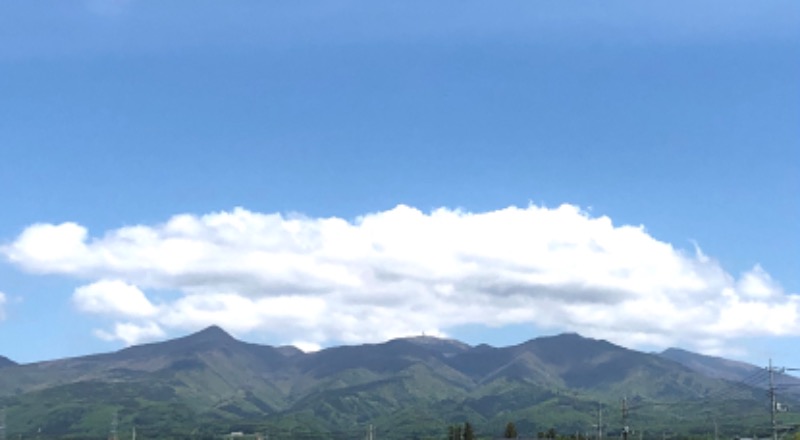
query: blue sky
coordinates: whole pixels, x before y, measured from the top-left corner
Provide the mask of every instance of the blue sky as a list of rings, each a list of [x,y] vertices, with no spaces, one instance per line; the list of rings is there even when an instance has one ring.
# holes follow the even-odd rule
[[[767,357],[799,367],[800,300],[800,4],[793,1],[634,2],[510,1],[305,2],[91,1],[17,2],[0,4],[0,250],[0,312],[0,354],[25,362],[117,349],[129,344],[182,335],[216,322],[245,340],[307,347],[366,342],[423,331],[500,346],[559,331],[575,331],[648,351],[673,345],[765,364]]]

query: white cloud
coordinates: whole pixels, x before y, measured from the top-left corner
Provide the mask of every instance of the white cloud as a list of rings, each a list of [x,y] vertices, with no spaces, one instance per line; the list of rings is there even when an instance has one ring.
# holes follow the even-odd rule
[[[608,217],[593,217],[574,206],[509,208],[479,214],[441,208],[427,214],[402,204],[392,210],[364,215],[353,221],[255,213],[241,208],[201,216],[177,215],[163,224],[124,227],[90,239],[85,228],[72,223],[32,225],[2,251],[11,262],[26,270],[38,273],[56,273],[98,281],[76,290],[74,300],[82,310],[138,320],[136,324],[127,323],[104,336],[131,342],[162,333],[162,328],[195,329],[214,322],[237,333],[268,332],[287,341],[302,341],[308,348],[334,341],[356,343],[418,333],[443,334],[461,324],[495,326],[526,323],[556,330],[571,330],[635,347],[679,345],[717,351],[732,337],[800,334],[800,298],[786,292],[759,266],[735,278],[697,247],[688,253],[651,237],[641,226],[615,226]],[[154,306],[143,292],[169,292],[169,299]]]
[[[304,352],[309,353],[318,351],[322,348],[319,344],[302,341],[293,341],[290,345],[294,346]]]
[[[4,293],[0,291],[0,320],[4,320],[5,318],[5,308],[4,308],[6,301],[6,297]]]
[[[11,262],[19,263],[24,267],[34,272],[53,273],[64,273],[74,275],[79,275],[81,270],[91,270],[93,265],[91,261],[92,256],[85,244],[88,232],[84,227],[71,222],[57,225],[47,224],[35,224],[26,228],[14,243],[13,247],[3,249]],[[34,264],[26,264],[26,262],[37,262]]]
[[[102,330],[95,330],[95,335],[102,339],[109,341],[119,340],[123,342],[127,345],[153,340],[164,337],[165,333],[160,326],[152,322],[143,324],[125,323],[115,323],[113,332],[109,332]]]
[[[761,267],[757,265],[750,271],[744,274],[740,279],[737,286],[737,291],[746,297],[760,299],[768,299],[773,296],[783,294],[780,286],[772,280],[771,276],[767,273]]]
[[[80,287],[76,290],[73,296],[73,301],[80,310],[87,312],[103,314],[109,314],[124,317],[150,317],[156,315],[158,309],[147,298],[143,292],[135,286],[118,280],[102,280],[91,284]]]

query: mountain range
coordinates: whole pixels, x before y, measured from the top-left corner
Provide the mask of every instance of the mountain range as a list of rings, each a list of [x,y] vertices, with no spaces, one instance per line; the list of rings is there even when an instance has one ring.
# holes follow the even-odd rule
[[[6,408],[8,434],[87,438],[107,437],[110,431],[136,429],[140,438],[214,438],[219,434],[233,431],[270,433],[270,438],[361,438],[371,424],[382,438],[444,438],[448,426],[469,421],[483,437],[500,437],[507,422],[514,422],[522,435],[533,437],[550,429],[563,433],[595,433],[598,423],[609,436],[629,425],[643,434],[668,431],[684,435],[706,435],[713,420],[726,435],[769,430],[768,370],[756,366],[675,349],[649,354],[573,334],[542,337],[509,347],[471,346],[458,341],[428,337],[399,338],[384,343],[334,347],[307,354],[294,347],[277,347],[241,342],[216,326],[182,338],[130,347],[116,352],[21,365],[0,358],[0,404]],[[777,374],[775,382],[789,391],[800,379]],[[786,394],[783,405],[793,405],[797,395]],[[789,424],[791,415],[780,415]]]

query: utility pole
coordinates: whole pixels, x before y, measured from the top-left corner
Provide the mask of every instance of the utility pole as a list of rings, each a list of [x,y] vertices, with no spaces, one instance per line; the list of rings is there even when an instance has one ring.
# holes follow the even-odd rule
[[[627,422],[628,413],[627,398],[623,396],[622,403],[622,417],[623,425],[622,436],[622,440],[628,440],[629,428]]]
[[[713,417],[714,429],[714,440],[719,440],[719,436],[718,425],[716,416]]]
[[[778,424],[777,422],[778,402],[777,396],[775,396],[775,368],[772,367],[772,359],[770,358],[768,367],[769,373],[769,407],[770,423],[772,426],[772,440],[778,440]]]
[[[597,422],[596,426],[597,430],[596,437],[597,440],[602,440],[602,407],[600,403],[598,403],[597,414]]]
[[[118,414],[116,410],[115,409],[113,416],[110,433],[109,436],[109,440],[118,440],[117,430],[118,426]]]
[[[800,370],[797,368],[773,367],[771,357],[767,368],[769,373],[769,388],[770,410],[772,433],[772,440],[778,440],[777,413],[785,411],[777,400],[776,389],[774,374],[777,373],[783,373],[787,371],[795,371]]]
[[[772,361],[770,357],[768,366],[769,376],[769,390],[770,404],[771,412],[770,410],[771,418],[772,436],[773,440],[777,440],[777,428],[776,419],[777,403],[775,390],[774,383],[774,372],[775,370],[772,365]]]

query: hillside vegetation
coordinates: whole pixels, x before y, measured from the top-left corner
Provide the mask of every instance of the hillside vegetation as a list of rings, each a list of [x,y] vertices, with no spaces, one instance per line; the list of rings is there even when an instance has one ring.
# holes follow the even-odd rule
[[[216,326],[186,337],[163,342],[132,347],[117,352],[24,365],[9,363],[0,368],[0,403],[6,407],[6,428],[9,439],[16,435],[67,438],[107,438],[115,419],[120,438],[129,438],[134,426],[139,438],[211,438],[232,431],[269,433],[270,438],[362,438],[371,424],[379,438],[446,438],[449,426],[469,421],[480,438],[500,437],[510,420],[523,438],[556,433],[577,437],[595,436],[598,412],[602,412],[603,430],[609,438],[619,434],[624,423],[644,438],[669,434],[709,438],[716,422],[721,435],[729,436],[769,432],[769,405],[762,382],[754,379],[765,370],[736,365],[722,375],[712,375],[714,359],[686,352],[643,353],[573,334],[539,338],[512,347],[469,346],[457,341],[423,337],[392,340],[385,343],[336,347],[308,354],[289,347],[271,347],[238,341]],[[628,411],[624,421],[621,412],[623,398]],[[781,414],[782,421],[791,422],[792,414]]]

